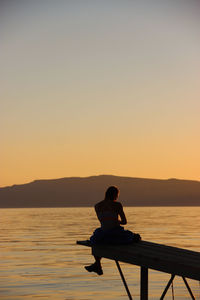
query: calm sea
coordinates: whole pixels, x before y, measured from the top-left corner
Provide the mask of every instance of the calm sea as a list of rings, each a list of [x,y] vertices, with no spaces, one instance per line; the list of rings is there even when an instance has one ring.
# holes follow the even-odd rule
[[[83,267],[93,261],[89,248],[76,245],[76,240],[88,239],[90,235],[99,224],[92,208],[36,208],[32,209],[0,209],[0,218],[0,299],[51,299],[55,300],[59,299],[74,300],[104,299],[126,300],[127,296],[114,262],[106,259],[102,260],[104,275],[100,276],[86,272]],[[193,250],[200,251],[200,241],[199,237],[200,223],[200,207],[130,207],[124,207],[128,222],[126,228],[141,234],[144,240],[156,242]],[[150,300],[159,299],[171,275],[150,270],[149,279]],[[139,299],[139,285],[140,269],[136,266],[120,263],[134,299]],[[181,278],[177,277],[174,282],[175,299],[191,299]],[[196,298],[200,300],[200,283],[193,280],[188,280]],[[165,299],[172,299],[172,292],[170,288]]]

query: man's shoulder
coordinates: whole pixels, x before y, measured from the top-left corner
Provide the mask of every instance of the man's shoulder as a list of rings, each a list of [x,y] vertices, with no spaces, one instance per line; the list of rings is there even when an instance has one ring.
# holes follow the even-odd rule
[[[104,202],[103,201],[103,200],[95,204],[94,208],[95,206],[95,210],[96,209],[102,206]]]
[[[122,206],[121,202],[117,201],[113,202],[116,204],[114,205]]]
[[[117,202],[119,201],[115,202],[114,202],[116,207],[119,209],[123,208],[122,207],[122,206],[121,202]]]
[[[116,201],[115,203],[115,201],[111,203],[111,207],[113,207],[113,209],[120,210],[122,209],[122,205],[121,202]],[[100,209],[100,210],[105,207],[105,200],[103,200],[101,201],[96,204],[95,205],[94,207],[96,211]]]

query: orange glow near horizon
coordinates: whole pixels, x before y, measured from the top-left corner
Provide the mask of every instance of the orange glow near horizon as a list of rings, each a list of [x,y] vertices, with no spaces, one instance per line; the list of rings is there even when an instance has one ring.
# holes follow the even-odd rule
[[[2,33],[2,50],[0,54],[2,61],[2,79],[0,124],[3,129],[0,134],[2,145],[0,152],[0,187],[24,183],[39,179],[49,179],[74,176],[81,177],[104,174],[163,179],[172,178],[200,180],[200,141],[199,137],[200,119],[200,92],[199,88],[200,68],[200,21],[196,4],[186,3],[179,4],[161,3],[156,5],[148,2],[146,7],[139,3],[125,2],[127,3],[108,2],[104,0],[90,4],[62,2],[59,6],[53,3],[46,11],[46,3],[8,4],[2,6],[3,13],[0,22]],[[87,8],[90,13],[86,15],[84,4]]]

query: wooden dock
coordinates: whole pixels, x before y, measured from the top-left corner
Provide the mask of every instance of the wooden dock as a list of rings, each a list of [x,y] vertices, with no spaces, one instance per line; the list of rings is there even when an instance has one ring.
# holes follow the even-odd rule
[[[140,242],[127,245],[92,245],[92,254],[96,256],[107,258],[115,261],[121,277],[129,298],[132,299],[130,292],[120,266],[118,262],[123,262],[135,265],[140,266],[141,270],[140,285],[140,300],[148,300],[148,269],[150,269],[171,274],[171,277],[164,290],[160,298],[160,300],[164,299],[168,289],[172,283],[175,276],[181,276],[185,284],[192,299],[196,299],[195,298],[187,282],[186,278],[188,278],[200,281],[200,252],[197,252],[150,242],[144,241],[140,241]],[[90,241],[77,241],[77,244],[91,247]]]

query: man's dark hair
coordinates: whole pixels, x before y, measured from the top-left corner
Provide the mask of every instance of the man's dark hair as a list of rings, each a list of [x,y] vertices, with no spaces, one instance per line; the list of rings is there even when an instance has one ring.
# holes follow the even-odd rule
[[[106,191],[105,196],[105,200],[111,200],[113,201],[117,199],[119,193],[119,189],[115,186],[110,186]]]

